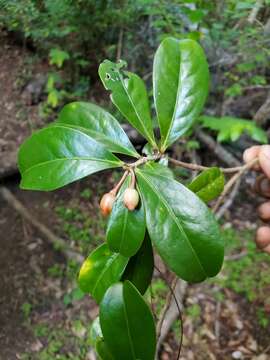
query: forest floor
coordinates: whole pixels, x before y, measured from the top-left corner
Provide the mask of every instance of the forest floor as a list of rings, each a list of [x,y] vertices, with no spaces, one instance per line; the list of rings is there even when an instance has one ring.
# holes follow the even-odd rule
[[[68,260],[58,251],[36,230],[0,197],[0,360],[53,360],[93,360],[93,355],[89,343],[89,328],[98,311],[96,304],[90,297],[83,295],[76,285],[76,278],[80,263]],[[241,359],[264,360],[270,359],[270,257],[260,253],[255,249],[253,238],[257,220],[254,210],[258,201],[247,187],[243,186],[230,212],[226,213],[221,223],[226,243],[226,260],[221,273],[215,278],[200,284],[188,286],[184,298],[183,324],[184,328],[184,339],[180,360],[214,360]],[[3,184],[43,223],[58,235],[65,239],[71,248],[84,256],[104,239],[105,221],[97,210],[100,196],[111,187],[118,173],[104,172],[51,193],[21,191],[18,186],[19,176],[15,175]],[[35,74],[46,71],[46,64],[33,59],[33,54],[24,51],[4,35],[0,33],[0,159],[16,149],[33,128],[39,128],[43,122],[40,116],[40,104],[29,104],[24,97],[24,85]],[[164,344],[160,356],[162,360],[176,360],[180,325],[177,319]],[[155,274],[150,295],[157,316],[164,303],[168,289],[165,282]]]

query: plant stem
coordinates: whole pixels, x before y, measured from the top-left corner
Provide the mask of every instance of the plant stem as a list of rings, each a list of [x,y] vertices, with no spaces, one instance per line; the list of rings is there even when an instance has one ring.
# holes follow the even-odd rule
[[[129,172],[130,171],[126,170],[123,175],[119,182],[118,181],[117,185],[109,192],[115,195],[117,195],[118,192],[120,188],[124,182],[129,173]]]
[[[169,157],[168,160],[172,163],[178,166],[179,166],[195,171],[200,171],[209,169],[212,167],[208,167],[196,164],[183,162],[183,161],[178,160]],[[225,173],[232,173],[241,171],[241,170],[245,165],[241,166],[239,166],[228,168],[222,168],[221,166],[220,170]]]
[[[130,169],[131,177],[131,182],[129,186],[129,188],[133,189],[135,188],[136,178],[133,168]]]
[[[179,347],[178,350],[177,360],[180,358],[180,354],[182,346],[183,338],[183,322],[181,308],[180,301],[177,297],[175,293],[175,290],[177,285],[179,281],[175,274],[172,281],[170,284],[166,278],[158,268],[156,265],[155,268],[159,273],[161,277],[166,283],[169,288],[170,292],[167,295],[164,307],[163,306],[161,314],[157,326],[157,335],[158,343],[160,343],[161,332],[163,323],[165,319],[167,313],[170,307],[172,299],[174,299],[178,311],[179,317],[181,330]],[[160,346],[158,344],[157,349],[157,354]],[[156,353],[156,359],[157,357],[158,353],[157,355]],[[180,300],[183,301],[183,299]]]
[[[170,286],[169,285],[170,290],[167,294],[164,307],[163,306],[159,321],[158,322],[156,331],[158,339],[160,337],[161,329],[165,316],[170,305],[171,301],[173,297],[173,293],[178,279],[177,278],[175,275]]]
[[[230,190],[233,186],[244,173],[251,168],[258,162],[258,158],[256,158],[242,166],[238,172],[233,176],[230,179],[225,186],[223,191],[217,201],[214,207],[213,206],[213,210],[214,214],[216,212],[223,201],[226,195]]]
[[[132,168],[135,168],[148,162],[149,161],[154,161],[160,159],[163,155],[159,153],[158,154],[151,156],[142,157],[140,158],[136,161],[132,163],[125,163],[123,167],[123,168],[128,170]],[[210,169],[211,167],[204,166],[196,164],[191,163],[187,163],[170,157],[169,156],[168,160],[175,165],[195,171],[200,171]],[[222,168],[221,166],[220,170],[225,173],[233,173],[241,171],[244,165],[240,166],[226,168]]]
[[[160,159],[162,156],[162,154],[158,153],[158,154],[151,156],[142,157],[133,163],[124,163],[126,164],[122,167],[127,170],[135,168],[148,162],[149,161],[154,161]]]

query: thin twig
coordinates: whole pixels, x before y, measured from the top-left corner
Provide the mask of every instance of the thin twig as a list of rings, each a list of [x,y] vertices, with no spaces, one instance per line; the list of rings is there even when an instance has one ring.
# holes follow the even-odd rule
[[[115,195],[117,195],[118,192],[125,180],[129,173],[129,172],[130,171],[126,170],[123,175],[119,182],[118,181],[117,185],[109,192]]]
[[[151,283],[149,288],[150,296],[150,300],[152,313],[156,322],[157,318],[154,310],[154,305],[153,300],[154,296],[152,286],[152,285]]]
[[[235,184],[228,198],[216,213],[216,218],[219,219],[223,216],[226,211],[230,208],[234,201],[238,193],[239,188],[241,183],[241,179],[238,179],[238,180]]]
[[[149,161],[154,161],[160,159],[162,156],[162,154],[158,153],[158,154],[151,156],[142,157],[136,161],[132,163],[125,163],[123,167],[123,168],[128,170],[132,168],[135,168],[148,162]]]
[[[247,21],[251,24],[253,24],[254,23],[259,12],[264,3],[264,0],[257,0],[255,4],[252,8],[252,10],[249,15]]]
[[[116,58],[118,62],[121,58],[122,53],[123,37],[123,28],[121,27],[119,34],[117,48],[117,53]]]
[[[270,91],[265,101],[260,107],[255,114],[253,118],[257,124],[261,126],[265,124],[270,115]]]
[[[247,256],[248,252],[247,254],[247,251],[243,251],[237,254],[234,254],[229,256],[225,256],[224,259],[226,261],[233,261],[238,260],[246,256]]]
[[[219,316],[220,318],[221,305],[220,301],[218,301],[216,306],[215,323],[215,327],[214,325],[215,330],[215,334],[217,342],[219,345],[220,331],[220,325]]]
[[[245,172],[251,168],[258,162],[258,158],[256,158],[241,167],[241,169],[232,177],[230,179],[225,186],[223,191],[219,198],[218,199],[214,207],[213,208],[213,212],[216,213],[219,207],[223,201],[225,197],[232,187],[240,178]]]
[[[178,160],[174,159],[169,157],[168,160],[172,163],[178,166],[180,166],[189,169],[193,171],[198,171],[207,170],[211,168],[211,167],[204,166],[197,164],[188,163]],[[233,173],[237,172],[241,170],[243,166],[235,166],[237,167],[226,168],[222,168],[221,166],[220,170],[225,173]]]
[[[239,166],[241,165],[240,161],[227,150],[220,144],[219,144],[209,135],[202,130],[198,128],[195,132],[196,137],[214,153],[221,161],[225,163],[229,166]]]
[[[177,277],[175,275],[174,278],[170,286],[172,290],[167,295],[165,302],[165,304],[162,310],[157,326],[157,338],[161,337],[160,336],[161,328],[162,327],[165,316],[170,305],[177,281]]]
[[[131,177],[131,182],[129,187],[132,189],[136,188],[135,187],[136,182],[136,178],[135,173],[133,168],[130,169]]]
[[[166,283],[172,295],[171,297],[167,296],[165,305],[163,307],[167,309],[165,313],[164,311],[165,316],[167,312],[171,302],[172,298],[173,297],[174,300],[176,305],[180,321],[180,332],[181,330],[180,340],[177,357],[177,360],[180,358],[180,354],[182,346],[183,340],[183,321],[182,317],[181,306],[179,303],[177,298],[176,297],[173,287],[175,280],[177,280],[175,284],[175,287],[179,281],[179,279],[175,279],[174,277],[173,283],[171,286],[165,277],[159,269],[155,266],[155,268]],[[160,342],[161,344],[160,338],[159,339],[157,347],[157,351],[158,353]],[[161,333],[162,325],[162,323],[161,323],[159,332]],[[165,317],[164,315],[162,322],[164,321]]]

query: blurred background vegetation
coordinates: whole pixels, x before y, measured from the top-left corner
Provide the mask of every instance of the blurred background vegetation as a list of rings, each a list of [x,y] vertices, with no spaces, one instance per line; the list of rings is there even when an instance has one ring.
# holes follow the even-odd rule
[[[242,151],[250,145],[269,142],[270,96],[270,0],[118,0],[0,0],[0,168],[4,169],[5,160],[15,153],[20,143],[34,130],[53,120],[64,103],[76,100],[89,100],[105,106],[121,120],[120,114],[110,105],[108,94],[103,89],[97,73],[99,63],[107,57],[113,61],[123,59],[127,61],[129,70],[138,73],[146,82],[150,91],[153,55],[163,37],[191,38],[200,42],[206,51],[211,75],[211,88],[205,111],[195,132],[188,133],[185,139],[172,147],[173,156],[210,165],[235,166],[230,160],[241,162]],[[2,272],[0,303],[4,304],[0,317],[0,356],[7,360],[19,359],[28,360],[93,360],[89,340],[89,327],[97,312],[95,303],[80,292],[75,282],[79,263],[75,260],[68,260],[54,247],[10,208],[8,204],[0,202],[0,225],[3,236],[0,240],[0,268]],[[227,246],[226,259],[223,271],[218,278],[204,284],[189,286],[184,296],[184,327],[185,333],[182,360],[242,359],[265,360],[270,358],[269,338],[270,334],[270,261],[267,255],[258,253],[253,242],[254,231],[258,222],[254,209],[261,200],[248,189],[255,176],[251,174],[235,191],[231,202],[220,220]],[[19,191],[15,160],[12,156],[12,177],[0,171],[0,179],[11,192],[48,227],[64,239],[72,250],[85,255],[104,238],[105,220],[96,212],[101,194],[108,190],[119,176],[117,172],[101,174],[84,180],[51,194],[44,194]],[[160,313],[168,288],[159,274],[155,274],[152,288],[148,295],[156,314]],[[164,360],[175,358],[179,336],[179,321],[177,319],[162,348],[160,358]],[[192,176],[189,172],[175,169],[175,176],[185,182]],[[163,268],[164,277],[171,278]]]
[[[206,50],[212,75],[212,91],[215,100],[220,99],[220,104],[228,99],[237,97],[248,91],[266,86],[269,75],[269,42],[270,32],[269,11],[270,0],[256,2],[252,0],[238,1],[176,0],[168,1],[160,0],[115,1],[69,0],[45,0],[41,1],[25,0],[18,1],[0,0],[0,26],[8,30],[23,46],[31,49],[41,59],[49,62],[49,77],[47,82],[48,104],[54,108],[62,105],[65,101],[78,98],[87,98],[96,85],[98,64],[105,58],[116,59],[122,58],[126,60],[131,71],[139,72],[146,80],[150,80],[153,54],[161,40],[167,36],[174,36],[178,38],[192,38],[200,41]],[[242,109],[241,116],[249,115],[249,109]]]

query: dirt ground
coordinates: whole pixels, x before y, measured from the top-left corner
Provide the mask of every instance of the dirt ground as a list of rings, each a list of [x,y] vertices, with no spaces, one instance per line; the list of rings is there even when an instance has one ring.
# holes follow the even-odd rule
[[[32,359],[45,360],[55,359],[92,360],[93,355],[88,342],[89,326],[97,314],[97,305],[88,297],[82,297],[76,291],[76,272],[79,264],[69,264],[62,253],[58,251],[0,197],[0,360]],[[233,248],[233,254],[227,252],[228,260],[241,265],[240,274],[233,286],[226,282],[226,267],[219,277],[219,281],[212,281],[197,285],[190,285],[185,295],[183,316],[184,322],[184,338],[181,360],[212,360],[242,359],[265,360],[270,359],[270,325],[267,321],[269,317],[270,303],[264,300],[270,297],[270,280],[250,278],[250,284],[242,284],[249,290],[262,295],[254,298],[246,296],[244,290],[236,291],[237,285],[241,285],[241,273],[243,266],[252,269],[252,260],[258,255],[251,246],[252,257],[244,255],[250,261],[244,264],[241,257],[233,256],[248,252],[257,219],[254,211],[256,199],[249,191],[245,191],[238,196],[233,214],[227,214],[223,222],[223,229],[237,228],[241,233],[240,237],[244,244]],[[77,251],[85,255],[96,243],[100,243],[104,233],[104,222],[96,210],[99,198],[105,188],[109,190],[115,174],[105,173],[79,182],[53,193],[28,192],[19,190],[19,174],[9,178],[4,184],[36,217],[58,235],[65,239]],[[23,53],[22,48],[0,33],[0,154],[2,158],[9,152],[14,151],[31,130],[41,125],[38,104],[30,105],[24,100],[22,83],[25,78],[28,55]],[[160,358],[174,360],[179,338],[179,321],[170,333],[164,345]],[[160,283],[156,273],[153,288],[154,294],[165,298],[166,287]],[[270,262],[266,257],[262,257],[255,273],[270,272]],[[32,74],[45,70],[46,65],[38,63],[30,66]],[[263,309],[262,321],[265,325],[261,325],[257,315],[259,309]],[[251,240],[245,240],[243,233],[247,228]],[[80,231],[81,238],[77,239],[73,229]],[[161,303],[154,300],[154,306],[157,310]],[[74,229],[68,222],[74,222]]]

